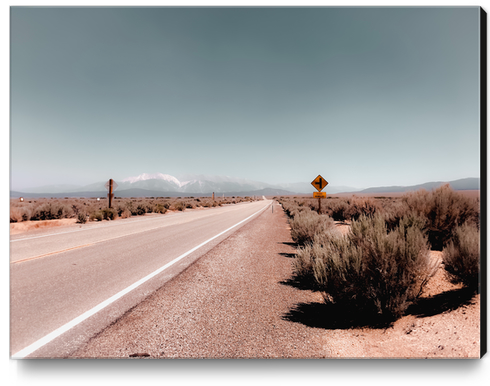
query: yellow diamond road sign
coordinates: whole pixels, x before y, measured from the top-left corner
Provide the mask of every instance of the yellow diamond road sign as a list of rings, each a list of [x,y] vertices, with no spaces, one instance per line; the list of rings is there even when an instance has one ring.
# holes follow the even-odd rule
[[[329,183],[320,175],[318,175],[311,183],[319,192],[323,189],[325,188],[325,186]]]

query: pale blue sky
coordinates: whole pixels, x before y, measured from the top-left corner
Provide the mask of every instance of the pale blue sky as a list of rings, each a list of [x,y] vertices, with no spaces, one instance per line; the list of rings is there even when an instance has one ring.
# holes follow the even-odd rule
[[[226,175],[273,183],[310,181],[320,173],[332,184],[359,187],[402,185],[480,176],[479,74],[479,8],[44,8],[12,7],[11,12],[11,186],[13,190],[49,184],[87,184],[112,178],[118,180],[145,173]]]

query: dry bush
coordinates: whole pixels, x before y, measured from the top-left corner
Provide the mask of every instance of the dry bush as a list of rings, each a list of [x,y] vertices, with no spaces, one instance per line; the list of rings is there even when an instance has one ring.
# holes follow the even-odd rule
[[[464,286],[478,293],[479,287],[480,257],[480,232],[476,226],[468,224],[464,224],[463,226],[457,227],[451,240],[443,251],[443,262],[447,277],[452,283],[456,284],[460,283]]]
[[[429,192],[422,190],[408,194],[403,197],[403,202],[408,206],[409,210],[421,215],[427,219],[426,229],[431,247],[435,250],[442,250],[453,236],[456,228],[467,222],[479,227],[479,205],[477,200],[469,198],[452,190],[448,184]]]
[[[23,221],[24,208],[16,206],[11,206],[10,209],[10,222],[18,222],[25,221],[24,219]]]
[[[113,208],[105,208],[101,210],[103,217],[103,219],[108,220],[115,220],[118,216],[117,210]]]
[[[357,220],[361,216],[374,216],[374,214],[380,211],[380,207],[377,202],[376,199],[368,197],[354,197],[347,200],[349,206],[344,213],[344,218],[352,220]]]
[[[302,254],[308,256],[301,256],[303,261],[297,263],[297,267],[307,269],[309,263],[317,285],[322,291],[326,302],[340,304],[362,317],[382,323],[390,323],[400,317],[411,303],[415,301],[422,293],[423,289],[429,278],[435,274],[437,267],[430,259],[427,241],[415,219],[402,219],[398,228],[388,233],[383,217],[379,214],[372,217],[362,216],[352,223],[352,231],[346,236],[340,236],[330,233],[317,236],[311,246],[304,248]]]
[[[87,222],[87,215],[85,211],[83,210],[79,210],[77,214],[77,219],[76,223],[80,223],[83,224]]]
[[[171,209],[180,211],[184,211],[186,207],[185,203],[182,201],[176,201],[171,205]]]
[[[61,203],[57,201],[48,201],[36,207],[33,211],[31,215],[31,220],[49,220],[56,219],[69,218],[73,216],[73,211],[71,207],[65,204]]]
[[[344,199],[335,199],[333,200],[328,200],[326,204],[326,210],[329,215],[336,221],[344,221],[348,219],[347,213],[349,209],[349,204],[348,200]]]
[[[102,221],[103,219],[103,215],[102,211],[98,210],[90,212],[89,217],[89,221]]]
[[[292,239],[299,245],[304,245],[308,243],[312,243],[315,235],[327,232],[334,227],[334,222],[328,215],[319,215],[315,212],[308,210],[299,213],[290,219],[291,235]]]
[[[154,212],[157,213],[163,214],[167,212],[167,208],[164,204],[160,203],[156,203],[154,208]]]

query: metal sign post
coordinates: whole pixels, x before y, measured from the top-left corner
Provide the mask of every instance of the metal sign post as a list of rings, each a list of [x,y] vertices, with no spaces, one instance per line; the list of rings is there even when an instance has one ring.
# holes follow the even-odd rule
[[[313,196],[314,198],[318,198],[319,205],[318,206],[318,214],[322,213],[321,212],[321,200],[322,198],[326,198],[326,192],[321,192],[328,184],[328,182],[320,175],[318,175],[311,183],[318,191],[318,193],[314,191]]]

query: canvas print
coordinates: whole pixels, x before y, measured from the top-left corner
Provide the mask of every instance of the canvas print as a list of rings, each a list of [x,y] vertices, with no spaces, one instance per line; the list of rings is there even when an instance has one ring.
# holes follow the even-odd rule
[[[479,358],[486,352],[485,297],[485,247],[486,217],[480,208],[486,194],[481,178],[486,136],[485,107],[486,13],[479,7],[45,7],[15,6],[10,8],[10,351],[11,359],[83,358],[139,360],[181,358],[277,358],[372,359]]]

